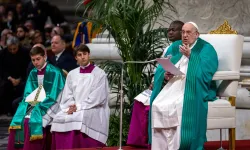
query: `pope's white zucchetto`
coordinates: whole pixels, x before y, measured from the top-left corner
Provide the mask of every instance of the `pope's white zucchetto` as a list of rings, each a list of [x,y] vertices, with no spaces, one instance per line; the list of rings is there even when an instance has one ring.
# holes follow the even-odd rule
[[[198,32],[199,30],[199,29],[196,23],[189,21],[191,22],[186,22],[192,24],[197,30]]]

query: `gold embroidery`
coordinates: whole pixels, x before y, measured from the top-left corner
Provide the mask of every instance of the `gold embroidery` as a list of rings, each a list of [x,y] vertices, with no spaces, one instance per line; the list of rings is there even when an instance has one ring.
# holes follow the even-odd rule
[[[36,95],[34,101],[29,102],[30,105],[34,106],[38,103],[40,102],[38,101],[37,100],[41,91],[43,87],[43,85],[39,85]]]
[[[39,140],[39,139],[43,139],[43,135],[33,135],[30,137],[30,141]]]
[[[209,34],[237,34],[237,31],[236,30],[232,30],[230,25],[229,24],[227,20],[225,20],[223,24],[219,26],[216,30],[210,31]]]
[[[9,134],[10,132],[10,130],[13,129],[21,129],[21,125],[17,125],[19,126],[10,126],[8,129]]]

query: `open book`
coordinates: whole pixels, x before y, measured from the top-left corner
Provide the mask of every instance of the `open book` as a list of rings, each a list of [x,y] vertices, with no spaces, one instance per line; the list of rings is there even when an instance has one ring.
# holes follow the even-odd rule
[[[156,61],[160,64],[161,64],[165,71],[167,71],[174,75],[184,75],[184,73],[180,71],[180,69],[175,66],[170,60],[169,58],[157,58]]]
[[[36,89],[30,94],[26,97],[25,102],[27,102],[32,106],[34,106],[38,103],[43,101],[46,97],[46,93],[42,85],[38,85],[40,86]]]

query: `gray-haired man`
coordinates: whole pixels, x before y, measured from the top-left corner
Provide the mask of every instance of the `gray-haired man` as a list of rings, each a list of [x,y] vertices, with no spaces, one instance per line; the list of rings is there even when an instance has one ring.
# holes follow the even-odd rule
[[[1,99],[0,104],[0,113],[10,114],[12,110],[11,108],[11,104],[14,98],[21,96],[24,87],[22,83],[26,80],[26,69],[30,60],[29,56],[28,51],[20,47],[18,38],[12,36],[8,38],[7,43],[7,48],[3,49],[0,53],[0,95]]]

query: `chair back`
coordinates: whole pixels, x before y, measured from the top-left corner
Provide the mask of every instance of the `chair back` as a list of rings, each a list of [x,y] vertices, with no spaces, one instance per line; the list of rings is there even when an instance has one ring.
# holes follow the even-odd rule
[[[235,73],[240,74],[240,70],[242,55],[243,46],[244,38],[242,35],[230,34],[201,34],[200,37],[201,38],[210,43],[215,49],[217,53],[219,62],[218,71],[232,71]],[[217,95],[223,97],[236,96],[238,85],[238,81],[232,81],[226,80],[226,76],[224,81],[217,81],[218,91]]]

